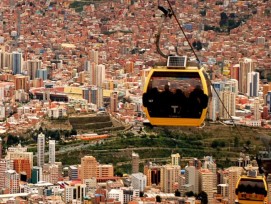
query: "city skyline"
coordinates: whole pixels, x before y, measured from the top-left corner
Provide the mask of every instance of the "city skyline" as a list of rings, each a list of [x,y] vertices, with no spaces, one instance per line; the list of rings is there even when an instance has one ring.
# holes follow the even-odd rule
[[[19,203],[36,202],[89,204],[87,203],[136,204],[144,202],[155,204],[159,197],[163,203],[169,202],[178,203],[185,202],[190,203],[205,202],[203,197],[207,195],[209,203],[233,203],[236,198],[235,190],[244,167],[258,166],[245,154],[235,155],[244,150],[256,152],[269,142],[262,142],[266,133],[271,127],[271,47],[270,24],[271,1],[209,0],[160,1],[130,0],[75,2],[71,0],[49,0],[35,1],[1,0],[0,5],[0,177],[0,203]],[[209,101],[206,122],[199,128],[188,127],[193,134],[184,129],[177,133],[172,127],[150,130],[142,125],[146,118],[142,106],[142,95],[148,74],[155,65],[165,64],[165,60],[159,55],[160,51],[169,55],[187,56],[192,62],[197,57],[207,73],[212,85]],[[198,85],[200,79],[194,78],[189,82],[171,77],[167,85],[183,87]],[[156,77],[153,85],[164,91],[165,85],[163,79]],[[234,165],[223,169],[218,167],[222,160],[229,163],[237,161]],[[169,15],[160,30],[162,15]],[[232,132],[233,120],[239,132]],[[157,34],[159,34],[159,51],[156,46]],[[227,136],[219,138],[222,130]],[[173,9],[175,16],[168,9],[170,5]],[[185,34],[179,30],[178,21]],[[188,192],[193,192],[193,196],[186,196]],[[60,160],[61,154],[66,156]],[[191,52],[191,45],[195,52]]]

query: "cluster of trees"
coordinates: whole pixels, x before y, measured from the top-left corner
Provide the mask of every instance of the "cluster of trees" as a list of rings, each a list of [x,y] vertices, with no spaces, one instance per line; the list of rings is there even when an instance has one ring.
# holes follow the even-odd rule
[[[195,193],[191,191],[189,192],[187,192],[184,194],[188,197],[192,197],[192,196],[196,197],[197,200],[201,200],[201,204],[208,204],[208,196],[206,192],[202,191],[198,194]]]
[[[197,200],[201,200],[201,204],[208,204],[208,196],[206,192],[202,191],[198,194],[193,193],[195,192],[189,191],[191,192],[187,192],[186,191],[185,196],[190,197],[196,197]],[[177,197],[181,197],[181,194],[179,190],[177,189],[175,192],[175,196]],[[158,194],[156,197],[156,202],[158,202],[158,203],[162,201],[161,197]]]
[[[44,129],[44,131],[42,127],[40,127],[40,129],[33,132],[31,134],[32,137],[35,142],[37,141],[38,134],[42,133],[41,132],[45,135],[45,139],[46,138],[58,141],[62,140],[63,138],[66,139],[70,138],[73,135],[77,135],[77,133],[76,129],[66,130],[56,130]]]
[[[213,140],[212,144],[211,145],[212,148],[225,147],[225,141],[219,140]]]
[[[256,8],[252,7],[254,6],[252,4],[249,9],[251,10],[251,13],[248,13],[241,16],[236,15],[238,14],[232,13],[231,12],[228,16],[225,12],[220,13],[220,18],[219,27],[217,26],[204,25],[204,29],[205,31],[212,30],[216,32],[230,32],[230,30],[231,30],[238,27],[243,23],[247,21],[250,16],[256,14],[257,12]],[[203,9],[202,8],[199,12],[201,16],[206,16],[207,7]],[[222,5],[223,3],[223,1],[218,1],[217,0],[216,5]],[[266,15],[270,15],[270,9],[265,11]]]

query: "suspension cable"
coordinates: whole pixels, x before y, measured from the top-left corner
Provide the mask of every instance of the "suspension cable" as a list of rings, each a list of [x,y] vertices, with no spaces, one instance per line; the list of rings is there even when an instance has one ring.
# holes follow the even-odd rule
[[[174,17],[179,27],[183,34],[191,49],[199,64],[200,64],[200,61],[193,47],[189,41],[189,40],[184,31],[177,17],[169,0],[166,0],[168,4],[172,14]],[[239,134],[243,137],[238,127],[235,123],[233,118],[230,114],[224,103],[220,97],[217,91],[214,86],[214,85],[211,81],[209,77],[206,77],[207,81],[210,83],[214,90],[214,91],[218,97],[219,101],[220,101],[223,107],[223,108],[226,112],[233,124],[236,128]]]
[[[194,49],[185,33],[175,13],[171,4],[169,0],[167,0],[167,2],[172,13],[172,14],[174,17],[179,27],[183,34],[191,49],[193,53],[196,58],[196,59],[198,62],[199,64],[200,62],[200,61]]]

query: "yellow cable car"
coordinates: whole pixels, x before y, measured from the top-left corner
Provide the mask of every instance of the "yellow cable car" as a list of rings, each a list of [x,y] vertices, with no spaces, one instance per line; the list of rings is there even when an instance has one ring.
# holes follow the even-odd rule
[[[265,178],[266,177],[260,176],[251,177],[247,176],[241,176],[238,181],[236,187],[235,194],[236,192],[236,199],[235,203],[244,204],[268,204],[267,199],[268,201],[267,194],[267,184]]]
[[[143,101],[144,111],[151,125],[156,126],[199,126],[203,123],[206,116],[208,103],[209,87],[206,79],[206,75],[203,70],[198,68],[198,64],[194,62],[187,62],[187,56],[169,56],[167,66],[158,67],[151,69],[145,84],[143,94]]]

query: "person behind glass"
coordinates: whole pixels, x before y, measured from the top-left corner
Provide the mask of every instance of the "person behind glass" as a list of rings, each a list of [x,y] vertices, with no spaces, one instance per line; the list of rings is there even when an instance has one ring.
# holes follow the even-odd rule
[[[168,117],[171,113],[172,108],[171,107],[171,102],[173,94],[170,90],[168,84],[165,84],[164,89],[165,90],[161,92],[160,97],[160,105],[161,117]]]
[[[203,109],[207,107],[208,101],[208,97],[203,91],[199,85],[197,85],[194,90],[190,93],[188,101],[188,105],[189,117],[194,118],[200,118],[202,113]]]
[[[143,105],[148,108],[149,115],[152,117],[156,117],[159,116],[160,105],[159,99],[160,101],[160,94],[157,87],[155,87],[150,89],[149,89],[147,93],[143,94]]]
[[[181,89],[177,88],[178,89],[174,89],[172,99],[172,106],[171,104],[172,112],[173,116],[178,117],[183,117],[185,116],[185,112],[187,108],[186,107],[187,103],[187,99],[184,93]]]

